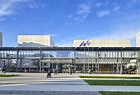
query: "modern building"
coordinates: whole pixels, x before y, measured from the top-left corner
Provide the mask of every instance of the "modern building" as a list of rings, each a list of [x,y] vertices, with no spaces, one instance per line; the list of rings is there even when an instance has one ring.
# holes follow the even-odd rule
[[[23,71],[26,69],[27,72],[43,72],[44,70],[50,69],[59,68],[59,72],[64,72],[68,71],[72,69],[75,72],[79,72],[88,73],[90,69],[93,73],[123,73],[127,71],[129,65],[129,69],[136,73],[140,74],[140,48],[138,47],[27,47],[0,47],[0,59],[3,60],[3,65],[6,65],[6,70],[13,71]],[[48,63],[50,63],[50,67],[46,69],[44,67],[45,65],[46,67]],[[28,63],[30,61],[32,62],[32,66],[29,66]],[[57,65],[55,64],[59,64],[59,66]],[[25,61],[26,59],[27,61],[27,62]]]
[[[140,32],[137,32],[136,35],[136,47],[140,47]]]
[[[128,70],[130,70],[134,73],[140,74],[140,47],[130,47],[130,40],[74,40],[73,47],[54,47],[54,43],[49,35],[19,35],[18,38],[18,47],[0,47],[0,66],[6,66],[6,70],[9,71],[16,71],[39,72],[43,72],[48,70],[49,69],[56,69],[60,71],[58,72],[68,72],[72,71],[75,72],[88,73],[92,71],[92,73],[127,73]],[[138,36],[135,38],[139,39],[139,34],[137,33]]]
[[[51,35],[18,35],[18,47],[53,47],[54,45],[54,43],[50,36]]]
[[[73,47],[130,47],[130,40],[74,40],[73,45]]]
[[[18,35],[18,47],[53,47],[54,45],[54,43],[50,36],[51,35]],[[32,61],[30,58],[27,58],[23,60],[22,59],[23,63],[22,68],[29,68],[36,69],[38,68],[37,64],[36,66],[33,64],[36,64],[33,59]],[[33,58],[34,57],[38,57],[43,56],[38,52],[35,53],[31,56],[29,56]],[[50,63],[45,64],[42,68],[44,69],[49,68],[50,68]],[[51,55],[49,52],[47,56],[51,56]],[[32,54],[32,52],[29,53]]]
[[[2,33],[0,31],[0,47],[2,47]]]

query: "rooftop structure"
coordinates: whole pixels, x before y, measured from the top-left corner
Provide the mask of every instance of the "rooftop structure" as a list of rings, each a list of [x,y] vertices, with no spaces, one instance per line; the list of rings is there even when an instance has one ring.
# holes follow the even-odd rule
[[[130,47],[130,40],[74,40],[73,45],[73,47]]]
[[[136,35],[136,47],[140,47],[140,32],[137,32]]]
[[[50,36],[51,35],[18,35],[18,47],[50,47],[54,46],[54,43]]]

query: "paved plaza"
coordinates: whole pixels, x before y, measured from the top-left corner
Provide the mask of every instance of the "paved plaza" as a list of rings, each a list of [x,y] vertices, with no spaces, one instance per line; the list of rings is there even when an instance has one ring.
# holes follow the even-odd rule
[[[102,95],[97,91],[125,91],[136,92],[140,92],[140,86],[93,86],[89,85],[82,79],[77,76],[84,75],[90,75],[88,74],[71,74],[73,75],[67,74],[61,74],[53,75],[53,73],[51,78],[46,78],[46,73],[17,73],[21,75],[22,76],[14,77],[5,77],[7,78],[1,77],[0,80],[0,95],[6,94],[7,95],[33,95],[31,94],[38,95],[75,95]],[[129,75],[130,76],[139,76],[137,75]],[[119,76],[121,75],[117,75],[115,76]],[[127,75],[125,75],[125,76],[129,76]],[[26,94],[27,93],[29,94]]]

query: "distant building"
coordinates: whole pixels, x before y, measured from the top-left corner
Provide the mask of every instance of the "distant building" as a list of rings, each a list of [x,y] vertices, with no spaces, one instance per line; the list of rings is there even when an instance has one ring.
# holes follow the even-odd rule
[[[18,35],[18,47],[24,47],[22,48],[27,47],[53,47],[54,45],[54,43],[50,36],[51,35]],[[37,52],[33,55],[29,57],[31,58],[25,58],[26,59],[22,60],[23,63],[22,68],[28,68],[37,69],[38,68],[36,64],[35,66],[36,62],[37,61],[33,61],[29,59],[32,58],[31,59],[35,57],[45,56],[42,54],[39,53],[41,52]],[[46,63],[48,64],[44,64],[43,68],[45,69],[50,68],[50,63]],[[50,55],[51,57],[51,54],[49,53],[47,53],[46,56]]]
[[[140,32],[137,32],[136,35],[136,47],[140,47]]]
[[[2,47],[2,33],[0,31],[0,47]]]
[[[130,47],[130,40],[74,40],[73,45],[73,47]]]
[[[54,45],[54,43],[50,36],[51,35],[18,35],[18,47],[53,47]]]
[[[119,74],[135,73],[140,74],[140,44],[140,33],[139,31],[136,35],[137,47],[130,47],[130,40],[74,40],[73,45],[73,47],[61,47],[55,46],[50,36],[48,35],[19,35],[18,38],[18,46],[20,47],[0,47],[0,58],[1,56],[0,63],[0,67],[1,69],[4,65],[6,67],[6,71],[11,71],[38,72],[45,72],[51,69],[51,70],[56,69],[60,72],[69,72],[72,68],[74,72],[89,73],[103,73],[107,74],[108,73],[112,74],[112,73],[116,74],[121,73]],[[128,70],[132,70],[129,73]],[[1,33],[1,37],[2,39],[2,35]]]

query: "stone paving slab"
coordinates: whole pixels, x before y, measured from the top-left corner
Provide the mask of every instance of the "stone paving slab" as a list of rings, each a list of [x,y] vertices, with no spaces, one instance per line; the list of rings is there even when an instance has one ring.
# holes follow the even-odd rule
[[[74,75],[64,74],[52,75],[52,78],[46,78],[45,73],[24,73],[26,74],[22,73],[21,72],[21,76],[19,77],[1,78],[0,79],[0,91],[3,90],[8,91],[8,90],[25,91],[48,91],[46,92],[53,91],[61,91],[59,92],[70,91],[70,92],[72,91],[76,92],[81,91],[95,92],[100,91],[125,91],[136,92],[140,92],[140,86],[92,86],[87,84],[83,79],[78,77],[80,75],[78,74],[72,74]],[[87,95],[86,93],[85,95]]]
[[[121,91],[136,92],[140,92],[140,86],[98,86],[82,85],[42,85],[44,84],[40,85],[36,84],[34,85],[30,85],[22,84],[20,85],[6,85],[0,86],[0,90],[11,90],[26,91],[96,91],[94,92],[99,91]]]
[[[13,90],[9,91],[2,90],[1,92],[0,90],[0,95],[5,95],[3,94],[8,95],[102,95],[98,92],[88,91],[89,92],[85,91],[14,91],[16,90],[11,91]]]

